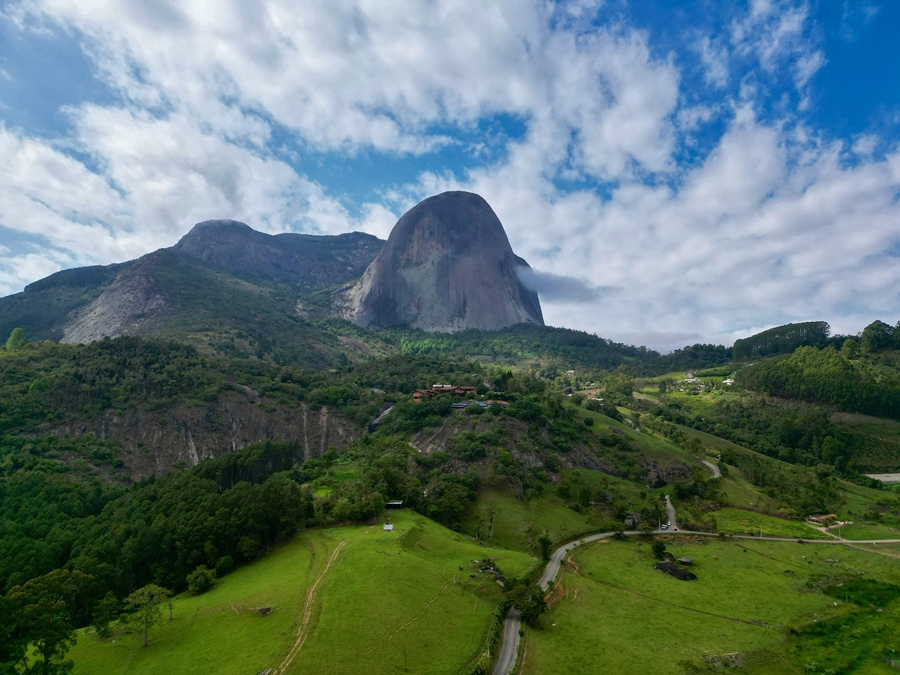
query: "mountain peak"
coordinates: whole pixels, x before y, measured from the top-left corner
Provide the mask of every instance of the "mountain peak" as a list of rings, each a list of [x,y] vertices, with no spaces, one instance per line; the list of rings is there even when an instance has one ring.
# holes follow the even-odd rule
[[[452,191],[427,198],[405,213],[394,227],[385,246],[350,293],[350,318],[362,325],[378,327],[405,325],[430,331],[446,332],[469,329],[493,330],[520,323],[544,324],[537,295],[523,286],[518,279],[517,269],[528,264],[514,254],[499,218],[481,196],[470,192]]]

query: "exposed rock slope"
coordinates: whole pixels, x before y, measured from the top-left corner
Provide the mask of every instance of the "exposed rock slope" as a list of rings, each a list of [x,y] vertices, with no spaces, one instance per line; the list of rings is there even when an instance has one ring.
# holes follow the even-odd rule
[[[181,406],[159,412],[131,408],[118,416],[112,413],[90,422],[67,425],[56,430],[56,434],[76,437],[89,434],[118,443],[121,449],[119,455],[124,463],[123,470],[134,480],[162,474],[178,462],[185,466],[194,466],[204,459],[220,456],[251,444],[267,440],[296,441],[302,454],[298,461],[321,456],[330,447],[344,449],[362,436],[361,430],[347,420],[324,409],[312,412],[304,403],[293,409],[265,410],[255,403],[256,395],[248,390],[243,393],[231,393],[205,407]]]
[[[106,337],[117,337],[122,335],[139,333],[143,324],[167,305],[167,301],[153,274],[155,255],[151,254],[128,266],[102,294],[85,307],[72,313],[63,327],[62,342],[75,343],[88,343]]]
[[[394,226],[387,243],[366,271],[359,283],[349,291],[347,317],[363,326],[381,327],[405,325],[429,331],[449,332],[468,329],[494,330],[520,323],[544,324],[537,294],[523,287],[516,270],[529,265],[513,253],[502,224],[486,201],[478,195],[465,192],[447,192],[424,200],[409,211]]]

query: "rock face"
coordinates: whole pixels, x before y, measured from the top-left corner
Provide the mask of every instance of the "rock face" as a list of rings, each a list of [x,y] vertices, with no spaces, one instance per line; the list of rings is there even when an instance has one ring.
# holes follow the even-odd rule
[[[250,281],[271,280],[315,290],[359,278],[385,243],[374,236],[357,232],[330,236],[321,236],[290,233],[271,235],[256,231],[244,223],[228,220],[212,220],[199,223],[172,248],[199,261],[212,268]]]
[[[385,246],[368,268],[359,283],[349,291],[347,317],[362,326],[381,327],[404,325],[429,331],[448,332],[470,329],[494,330],[520,323],[544,324],[537,294],[523,287],[516,270],[529,265],[513,253],[502,224],[486,201],[478,195],[465,192],[447,192],[424,200],[405,214],[395,225]]]
[[[293,409],[264,410],[256,404],[256,393],[246,388],[244,392],[227,395],[206,407],[179,406],[165,411],[150,412],[139,409],[130,409],[119,415],[111,413],[90,422],[68,425],[55,430],[56,435],[76,437],[89,434],[118,443],[124,471],[134,480],[163,474],[179,461],[183,466],[194,466],[204,459],[216,457],[264,440],[293,441],[298,442],[298,461],[322,456],[329,447],[344,449],[360,438],[363,432],[347,420],[324,409],[312,411],[304,403]]]
[[[87,343],[107,337],[117,337],[122,335],[139,333],[142,324],[166,307],[167,301],[154,279],[154,268],[155,254],[151,254],[140,259],[120,273],[114,282],[97,298],[88,305],[73,313],[63,328],[62,342],[75,343]]]

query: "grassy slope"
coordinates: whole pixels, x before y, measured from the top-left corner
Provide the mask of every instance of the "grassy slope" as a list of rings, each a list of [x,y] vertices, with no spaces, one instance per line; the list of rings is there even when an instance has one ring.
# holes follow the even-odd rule
[[[579,573],[568,573],[560,580],[565,594],[542,619],[540,628],[528,630],[525,673],[685,673],[679,661],[711,655],[779,648],[785,636],[780,627],[842,612],[844,604],[804,588],[807,581],[818,575],[840,575],[848,567],[866,572],[866,576],[895,583],[900,582],[900,568],[893,559],[844,548],[771,542],[715,542],[668,546],[675,554],[693,557],[697,582],[680,582],[654,569],[648,544],[610,542],[586,546],[573,556]],[[771,628],[744,622],[765,621]],[[824,559],[835,557],[839,563],[824,563]]]
[[[626,423],[617,421],[602,414],[580,408],[578,412],[580,418],[590,417],[594,419],[594,424],[591,428],[598,434],[608,431],[619,431],[631,438],[636,448],[657,461],[669,461],[675,458],[687,464],[698,465],[688,452],[666,440],[649,433],[638,432]],[[628,413],[627,409],[621,408],[623,412]]]
[[[393,673],[403,662],[403,647],[411,672],[455,673],[481,651],[492,612],[500,598],[500,589],[491,578],[477,571],[473,561],[490,553],[507,576],[520,574],[533,563],[530,557],[514,552],[487,549],[412,512],[393,513],[394,533],[385,533],[380,525],[313,530],[295,537],[285,547],[221,580],[213,591],[197,597],[182,595],[175,600],[175,618],[152,631],[150,648],[142,649],[136,635],[119,635],[106,642],[82,631],[71,656],[76,662],[75,674],[174,673],[244,674],[279,665],[292,646],[308,588],[320,576],[334,548],[345,539],[347,543],[318,587],[308,637],[287,672],[300,673],[329,666],[328,673]],[[249,608],[273,605],[272,615],[263,618]]]
[[[552,496],[544,496],[529,503],[520,500],[507,491],[487,490],[480,493],[478,500],[469,508],[463,532],[474,533],[474,521],[483,506],[493,505],[496,510],[492,544],[512,550],[523,551],[528,550],[525,532],[529,524],[533,524],[541,531],[547,531],[554,542],[564,541],[584,532],[595,531],[600,524],[599,517],[593,512],[579,513],[567,507],[563,499]]]
[[[781,519],[750,511],[732,508],[725,508],[709,513],[716,520],[718,532],[729,534],[742,534],[757,535],[761,533],[765,536],[794,537],[807,539],[818,538],[829,538],[828,536],[802,522]]]

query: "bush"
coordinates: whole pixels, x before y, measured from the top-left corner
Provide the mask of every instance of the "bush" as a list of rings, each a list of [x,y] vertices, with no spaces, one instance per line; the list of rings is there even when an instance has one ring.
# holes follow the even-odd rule
[[[234,569],[234,561],[231,555],[227,555],[220,558],[215,565],[215,569],[216,577],[220,577],[224,576]]]
[[[589,417],[584,419],[584,424],[589,427],[594,425],[594,419]]]
[[[196,568],[191,574],[187,575],[188,589],[195,594],[199,594],[207,591],[213,586],[216,576],[215,570],[209,570],[206,566],[202,565]]]

